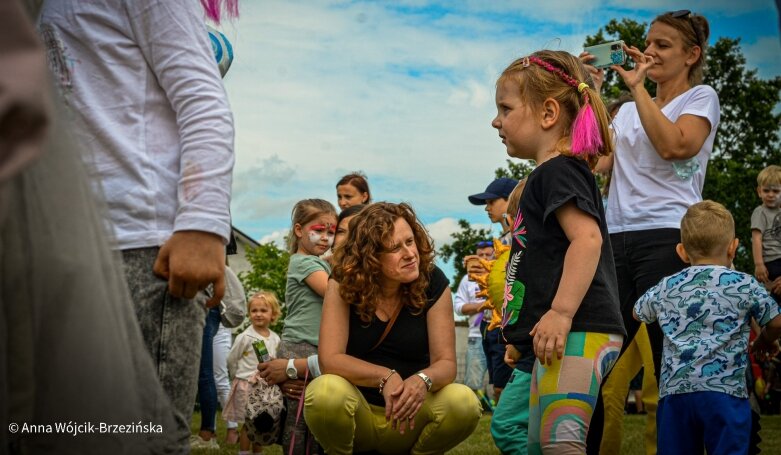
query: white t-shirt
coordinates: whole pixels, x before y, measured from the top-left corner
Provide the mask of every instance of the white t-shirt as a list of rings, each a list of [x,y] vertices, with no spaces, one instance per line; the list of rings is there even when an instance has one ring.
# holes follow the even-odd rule
[[[465,304],[476,303],[483,303],[485,299],[479,298],[475,296],[479,290],[479,286],[476,282],[468,280],[468,275],[464,275],[460,283],[454,299],[454,309],[456,314],[463,316],[462,309]],[[469,328],[468,338],[481,338],[480,325],[479,317],[480,313],[469,315],[468,320]]]
[[[269,329],[269,336],[265,337],[258,333],[254,327],[251,325],[236,338],[232,347],[228,355],[227,363],[229,371],[232,377],[248,380],[257,372],[257,366],[259,362],[255,353],[252,343],[261,340],[266,344],[269,354],[272,358],[276,358],[278,346],[280,342],[280,336]]]
[[[718,124],[720,120],[720,107],[717,94],[709,85],[699,85],[683,93],[662,108],[662,113],[674,123],[681,115],[689,114],[705,118],[710,122],[711,130],[702,147],[691,163],[693,172],[689,177],[679,177],[673,165],[686,164],[687,160],[679,161],[667,161],[661,158],[654,148],[644,130],[634,102],[623,104],[612,124],[616,139],[616,150],[606,212],[609,233],[666,228],[680,228],[680,221],[688,207],[702,200],[702,192],[707,164],[711,154]]]
[[[781,258],[781,208],[769,208],[763,205],[757,207],[753,212],[751,218],[751,229],[760,231],[762,235],[762,250],[763,262],[766,263]]]
[[[84,158],[98,190],[104,194],[119,250],[163,245],[173,231],[196,230],[218,234],[227,241],[230,231],[229,208],[233,162],[233,119],[206,29],[202,6],[195,0],[59,0],[45,2],[39,21],[40,31],[47,48],[50,66],[72,112],[74,133],[85,148]]]

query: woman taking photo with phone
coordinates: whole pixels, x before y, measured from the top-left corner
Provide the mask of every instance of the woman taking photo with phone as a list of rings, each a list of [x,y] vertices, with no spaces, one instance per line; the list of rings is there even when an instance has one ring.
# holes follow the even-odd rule
[[[632,304],[662,278],[686,267],[674,250],[680,241],[680,221],[689,206],[702,200],[702,192],[707,164],[711,154],[720,117],[719,99],[713,88],[701,84],[709,31],[708,21],[702,16],[683,10],[658,15],[652,22],[646,38],[645,50],[624,46],[625,53],[635,63],[631,71],[615,65],[610,68],[618,73],[630,91],[634,101],[622,105],[613,122],[616,144],[606,215],[615,260],[624,324],[628,334],[624,346],[631,342],[641,324],[632,318]],[[661,369],[662,333],[658,324],[648,325],[657,379]],[[589,453],[598,453],[602,427],[602,414],[596,410],[589,435]],[[604,71],[589,67],[595,82],[601,84]],[[656,83],[655,98],[647,91],[644,83],[647,78]],[[586,64],[593,58],[585,52],[581,57]]]

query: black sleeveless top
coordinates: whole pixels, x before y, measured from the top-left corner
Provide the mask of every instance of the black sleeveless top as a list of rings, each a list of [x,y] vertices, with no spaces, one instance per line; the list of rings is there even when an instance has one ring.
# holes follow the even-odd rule
[[[368,362],[396,370],[403,379],[430,365],[430,360],[426,317],[428,311],[448,287],[449,282],[442,271],[436,265],[431,273],[426,295],[427,302],[421,313],[414,315],[409,307],[402,308],[394,325],[380,346],[371,350],[384,332],[388,323],[375,317],[368,324],[363,322],[355,311],[355,307],[351,305],[349,325],[349,336],[345,353]],[[377,387],[359,387],[358,388],[370,404],[384,406],[385,402]]]

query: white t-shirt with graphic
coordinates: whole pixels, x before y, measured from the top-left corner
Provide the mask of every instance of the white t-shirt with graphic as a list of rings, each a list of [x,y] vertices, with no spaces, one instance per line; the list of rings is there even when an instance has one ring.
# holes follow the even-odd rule
[[[721,266],[705,265],[689,267],[664,279],[645,293],[635,304],[634,309],[640,320],[646,323],[658,321],[664,334],[664,345],[659,398],[669,395],[705,391],[721,392],[740,398],[747,398],[745,371],[748,364],[748,347],[751,316],[763,327],[780,313],[779,306],[760,283],[750,275]]]
[[[690,160],[667,161],[660,157],[647,135],[642,124],[634,102],[627,103],[622,106],[612,124],[616,139],[616,151],[607,207],[605,212],[610,233],[666,228],[679,228],[681,219],[688,207],[702,200],[702,191],[707,165],[713,146],[716,132],[720,119],[720,107],[717,94],[709,85],[699,85],[690,89],[669,102],[661,111],[670,120],[674,122],[681,116],[687,114],[705,118],[709,122],[711,130],[699,152]]]
[[[751,218],[751,230],[759,230],[762,234],[762,256],[765,263],[781,258],[781,208],[769,208],[763,205],[759,205],[753,212]]]

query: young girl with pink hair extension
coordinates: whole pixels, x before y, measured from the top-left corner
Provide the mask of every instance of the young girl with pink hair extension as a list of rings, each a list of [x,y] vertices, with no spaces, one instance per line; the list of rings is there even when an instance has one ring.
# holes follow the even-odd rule
[[[202,6],[208,18],[216,24],[220,25],[223,11],[226,13],[229,19],[235,19],[239,17],[238,4],[238,0],[201,0]]]
[[[591,170],[600,156],[611,155],[613,148],[609,133],[607,112],[585,68],[576,57],[562,51],[540,51],[514,61],[498,79],[496,93],[497,115],[492,122],[511,157],[536,160],[537,166],[528,176],[513,229],[514,234],[507,269],[502,333],[508,344],[506,359],[517,361],[516,366],[494,413],[491,430],[497,445],[505,453],[583,454],[586,449],[586,436],[601,382],[617,359],[625,332],[619,307],[617,283],[601,195]],[[532,351],[536,359],[532,363],[518,353]]]

